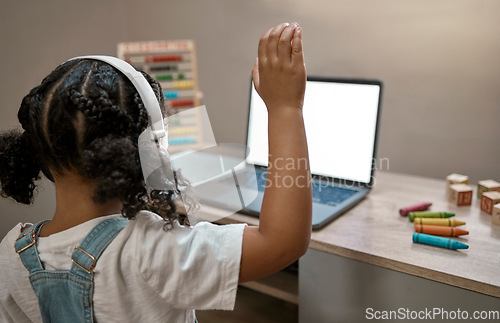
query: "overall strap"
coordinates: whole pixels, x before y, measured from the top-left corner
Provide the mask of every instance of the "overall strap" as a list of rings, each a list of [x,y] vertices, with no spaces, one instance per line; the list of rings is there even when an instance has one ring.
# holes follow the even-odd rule
[[[19,238],[15,241],[14,247],[15,251],[19,254],[22,261],[24,265],[29,272],[31,274],[37,271],[43,270],[43,266],[39,258],[38,253],[36,249],[36,241],[39,235],[41,229],[44,224],[50,220],[45,220],[31,226],[20,234]]]
[[[91,276],[99,258],[106,248],[121,231],[124,227],[128,224],[129,220],[124,218],[111,218],[103,221],[93,228],[83,241],[79,247],[76,247],[72,255],[72,259],[73,265],[70,271],[81,276],[86,277]]]

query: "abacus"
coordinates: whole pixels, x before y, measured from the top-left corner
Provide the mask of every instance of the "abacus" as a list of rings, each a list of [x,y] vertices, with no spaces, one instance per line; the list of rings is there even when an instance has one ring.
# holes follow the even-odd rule
[[[128,62],[136,68],[144,71],[160,82],[163,89],[166,110],[169,114],[168,119],[169,151],[174,152],[186,150],[197,150],[203,146],[202,121],[198,109],[189,109],[201,105],[201,93],[198,88],[198,83],[195,46],[193,40],[175,40],[169,41],[127,42],[117,44],[118,57]]]

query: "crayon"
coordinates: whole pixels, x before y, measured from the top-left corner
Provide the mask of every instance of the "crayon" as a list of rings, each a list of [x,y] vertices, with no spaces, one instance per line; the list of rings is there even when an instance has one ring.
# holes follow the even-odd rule
[[[420,211],[424,211],[428,209],[432,204],[433,203],[424,202],[426,203],[422,203],[406,207],[400,209],[399,211],[401,216],[407,216],[408,214],[408,212]]]
[[[409,212],[408,215],[409,221],[413,222],[415,217],[416,218],[420,217],[425,218],[447,218],[455,216],[455,214],[454,213],[442,212],[436,212],[422,211],[420,212]]]
[[[447,218],[441,219],[443,218],[415,218],[414,221],[415,224],[431,225],[440,226],[449,226],[453,227],[460,226],[466,224],[466,222],[460,221],[453,219]]]
[[[443,248],[454,249],[468,249],[469,247],[468,245],[452,239],[435,236],[421,233],[414,233],[412,238],[413,242],[431,245]]]
[[[470,233],[468,231],[453,227],[447,226],[439,226],[429,225],[415,224],[415,232],[428,234],[432,235],[443,236],[456,237],[462,235],[466,235]]]

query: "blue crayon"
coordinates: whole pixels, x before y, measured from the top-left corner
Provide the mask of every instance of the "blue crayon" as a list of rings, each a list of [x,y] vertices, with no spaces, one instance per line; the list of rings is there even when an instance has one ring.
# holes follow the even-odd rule
[[[451,249],[468,249],[469,247],[468,245],[452,239],[435,236],[426,234],[418,233],[413,233],[413,242],[425,244]]]

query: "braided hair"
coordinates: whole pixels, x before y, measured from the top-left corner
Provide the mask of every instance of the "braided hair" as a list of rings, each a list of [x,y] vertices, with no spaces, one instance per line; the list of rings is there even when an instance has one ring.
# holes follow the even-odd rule
[[[174,200],[179,197],[178,191],[164,191],[152,190],[145,185],[141,168],[138,149],[138,137],[148,126],[149,120],[147,112],[138,93],[130,81],[115,68],[101,61],[89,59],[78,59],[66,62],[59,66],[46,77],[39,86],[35,87],[24,98],[18,113],[18,118],[24,131],[16,130],[0,134],[0,169],[1,197],[10,197],[20,203],[29,204],[33,203],[36,182],[42,173],[50,180],[54,181],[53,174],[62,174],[66,171],[75,172],[86,178],[94,180],[98,183],[93,199],[97,203],[104,203],[113,199],[119,199],[123,204],[122,215],[132,220],[140,210],[148,209],[157,213],[170,224],[176,219],[182,224],[189,224],[186,216],[179,214]],[[163,110],[164,102],[161,86],[146,73],[141,72],[153,89]],[[179,173],[179,180],[184,181]]]

